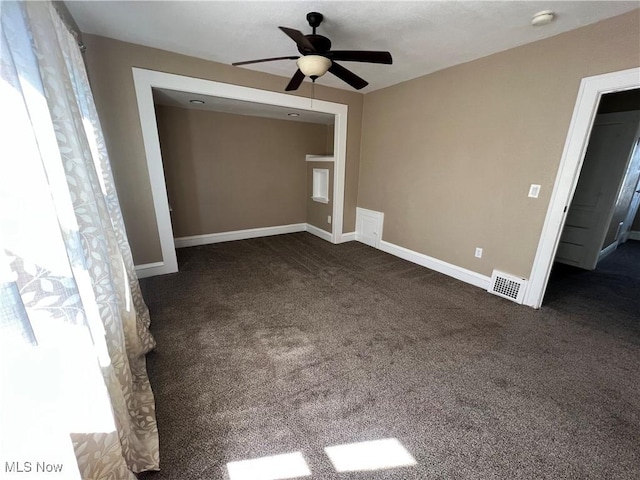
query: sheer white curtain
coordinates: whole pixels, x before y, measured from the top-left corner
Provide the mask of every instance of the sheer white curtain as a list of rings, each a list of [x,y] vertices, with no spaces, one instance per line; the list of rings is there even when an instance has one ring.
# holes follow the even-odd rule
[[[19,476],[28,467],[34,472],[41,462],[61,466],[60,478],[119,479],[135,478],[132,473],[160,468],[154,400],[146,372],[145,354],[155,346],[149,331],[149,315],[139,289],[102,134],[79,47],[50,2],[0,2],[1,71],[0,88],[0,420],[0,468],[6,474]]]

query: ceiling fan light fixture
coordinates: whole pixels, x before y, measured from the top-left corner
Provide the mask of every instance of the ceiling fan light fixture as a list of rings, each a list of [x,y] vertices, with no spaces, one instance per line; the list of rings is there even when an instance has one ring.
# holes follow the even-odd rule
[[[304,75],[308,77],[320,77],[328,71],[332,64],[331,60],[321,55],[307,55],[297,59],[297,66]]]

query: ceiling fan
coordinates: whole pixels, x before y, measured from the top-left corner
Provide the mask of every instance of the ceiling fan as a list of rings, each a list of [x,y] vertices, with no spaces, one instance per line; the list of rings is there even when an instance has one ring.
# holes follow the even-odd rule
[[[369,83],[335,61],[349,61],[384,64],[392,64],[392,57],[389,52],[381,51],[331,50],[331,42],[327,37],[316,34],[316,28],[322,23],[323,15],[317,12],[309,12],[306,17],[309,24],[313,28],[313,33],[306,35],[295,29],[284,27],[278,27],[295,42],[302,56],[289,56],[269,58],[232,63],[236,66],[280,60],[297,60],[298,69],[291,79],[285,90],[290,91],[296,90],[307,76],[311,78],[313,82],[328,71],[359,91]]]

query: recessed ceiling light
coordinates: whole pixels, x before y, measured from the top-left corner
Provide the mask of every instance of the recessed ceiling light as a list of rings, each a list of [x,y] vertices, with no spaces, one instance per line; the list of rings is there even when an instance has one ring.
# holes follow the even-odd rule
[[[297,113],[288,113],[287,115],[291,117],[297,117],[300,115]]]
[[[205,101],[196,99],[192,99],[188,101],[193,104],[205,104]]]
[[[535,14],[532,19],[531,25],[536,26],[541,26],[546,25],[552,22],[555,16],[554,12],[550,10],[545,10]]]

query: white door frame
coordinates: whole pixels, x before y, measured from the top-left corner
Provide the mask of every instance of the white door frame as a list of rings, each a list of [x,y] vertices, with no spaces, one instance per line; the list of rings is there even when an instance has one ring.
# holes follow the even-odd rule
[[[155,212],[162,253],[162,261],[145,270],[145,276],[151,276],[177,272],[178,268],[161,153],[152,92],[152,88],[162,88],[192,93],[311,111],[321,112],[335,115],[334,138],[334,161],[333,216],[331,239],[331,243],[341,243],[343,230],[344,186],[345,176],[347,121],[348,109],[347,105],[285,94],[207,80],[132,67],[133,77],[140,119]]]
[[[554,187],[550,201],[529,280],[529,285],[524,300],[524,304],[537,308],[541,306],[563,227],[566,219],[566,214],[574,194],[586,151],[589,137],[596,114],[600,99],[603,94],[632,89],[640,87],[640,67],[626,70],[589,77],[582,79]]]

